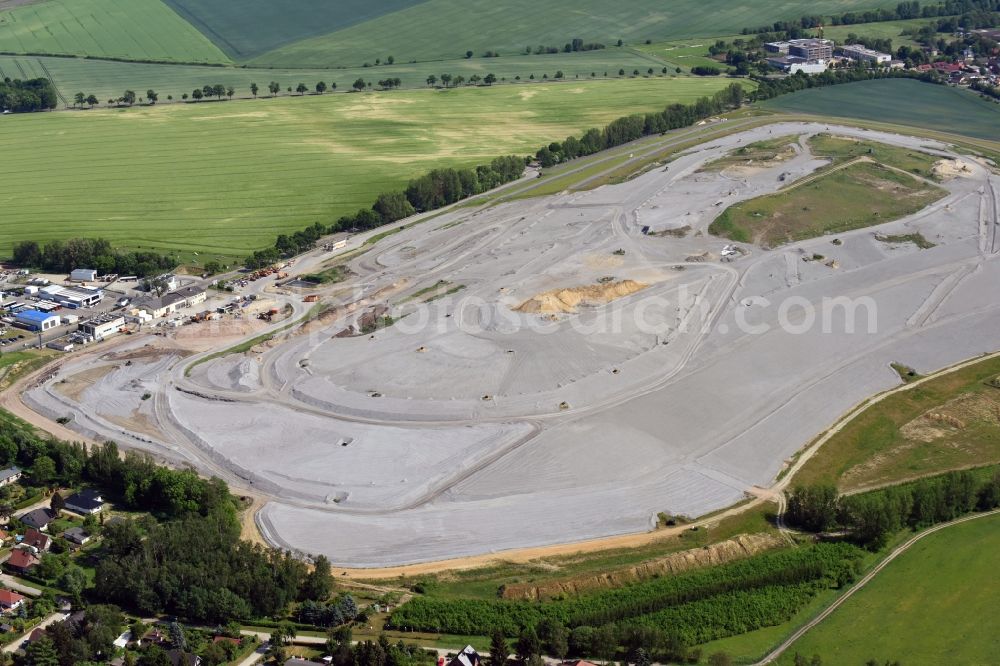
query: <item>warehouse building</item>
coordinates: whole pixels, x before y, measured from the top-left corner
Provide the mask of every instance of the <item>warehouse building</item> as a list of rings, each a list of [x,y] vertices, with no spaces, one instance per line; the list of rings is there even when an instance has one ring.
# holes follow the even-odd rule
[[[830,39],[808,38],[806,39],[794,39],[786,41],[766,43],[764,48],[771,53],[793,56],[809,61],[818,60],[830,60],[833,56],[834,42]]]
[[[58,285],[50,285],[41,289],[39,296],[57,303],[63,307],[73,308],[90,307],[99,303],[103,298],[103,290],[89,287],[66,287]]]
[[[76,282],[87,282],[96,280],[97,271],[93,269],[78,268],[71,271],[70,280]]]
[[[94,340],[101,340],[118,333],[126,323],[124,317],[117,315],[112,315],[108,314],[83,322],[78,325],[78,329],[82,332],[93,337]]]
[[[850,44],[840,48],[841,53],[846,57],[859,62],[863,62],[875,65],[887,65],[891,63],[892,59],[891,55],[868,48],[860,44]]]
[[[207,299],[207,292],[203,287],[189,286],[166,294],[160,297],[149,297],[137,299],[133,305],[133,313],[144,312],[154,318],[158,318],[171,314],[184,307],[192,307],[201,303]]]
[[[828,60],[808,60],[795,56],[785,55],[767,58],[768,64],[785,72],[792,74],[800,72],[807,74],[817,74],[826,71],[829,65]]]
[[[58,326],[61,318],[57,315],[47,313],[36,310],[22,310],[15,315],[15,323],[34,332],[43,332],[49,330]]]

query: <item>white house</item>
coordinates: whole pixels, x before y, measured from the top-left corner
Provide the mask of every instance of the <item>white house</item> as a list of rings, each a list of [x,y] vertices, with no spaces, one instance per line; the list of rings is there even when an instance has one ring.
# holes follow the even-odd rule
[[[21,470],[16,467],[11,467],[6,469],[0,470],[0,487],[6,486],[15,483],[21,478],[22,474]]]

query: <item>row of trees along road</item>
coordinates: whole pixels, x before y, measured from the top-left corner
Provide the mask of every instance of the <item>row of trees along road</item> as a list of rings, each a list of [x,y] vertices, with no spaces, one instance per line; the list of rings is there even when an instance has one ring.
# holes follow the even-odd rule
[[[916,530],[938,523],[949,521],[973,511],[986,511],[1000,507],[1000,468],[992,467],[978,470],[951,472],[873,491],[841,497],[833,484],[818,484],[795,487],[789,497],[786,519],[790,524],[811,532],[846,531],[850,538],[861,545],[874,550],[884,547],[890,537],[904,528]]]

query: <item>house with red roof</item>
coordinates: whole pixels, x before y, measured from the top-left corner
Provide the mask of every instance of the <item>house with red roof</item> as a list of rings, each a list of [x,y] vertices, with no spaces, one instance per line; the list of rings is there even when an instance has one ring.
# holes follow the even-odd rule
[[[14,549],[11,553],[8,559],[5,563],[8,569],[16,573],[27,574],[40,563],[40,559],[27,549]]]
[[[932,63],[932,67],[939,72],[950,75],[957,72],[962,72],[964,65],[957,63],[952,63],[941,61],[939,62]]]
[[[48,551],[51,545],[51,538],[47,535],[34,528],[27,528],[21,541],[21,545],[37,549],[40,552]]]
[[[20,607],[25,602],[26,597],[14,591],[6,589],[0,589],[0,611],[5,613],[14,611]]]

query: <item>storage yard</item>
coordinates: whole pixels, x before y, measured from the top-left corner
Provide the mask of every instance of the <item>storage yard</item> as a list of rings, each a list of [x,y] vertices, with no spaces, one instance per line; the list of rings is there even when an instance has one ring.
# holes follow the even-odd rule
[[[483,207],[458,207],[413,223],[367,247],[362,233],[337,250],[318,248],[286,268],[235,285],[241,304],[254,303],[240,321],[210,320],[158,334],[134,336],[66,359],[24,394],[26,404],[51,419],[70,417],[68,427],[93,438],[110,438],[213,473],[269,499],[256,518],[267,541],[349,567],[389,566],[651,530],[659,512],[696,517],[735,503],[756,486],[768,486],[793,454],[855,404],[902,381],[890,364],[903,363],[923,374],[1000,347],[998,197],[999,178],[981,161],[933,140],[813,123],[774,123],[714,140],[622,184]],[[904,219],[782,245],[772,250],[711,236],[707,228],[728,207],[793,186],[830,163],[809,151],[808,138],[821,133],[883,143],[937,156],[941,198]],[[702,169],[746,145],[795,137],[779,160]],[[342,282],[308,288],[296,276],[344,267]],[[828,304],[834,298],[854,299],[846,307]]]

